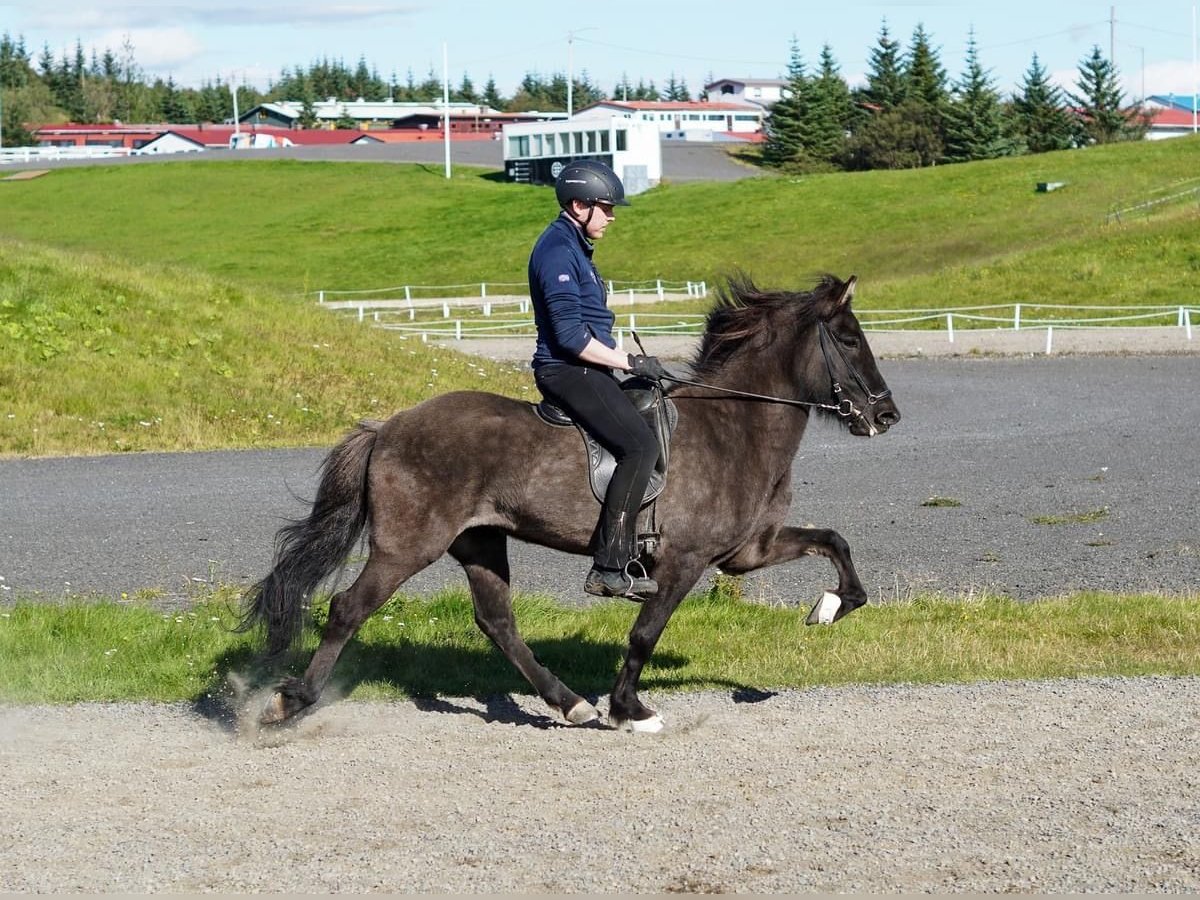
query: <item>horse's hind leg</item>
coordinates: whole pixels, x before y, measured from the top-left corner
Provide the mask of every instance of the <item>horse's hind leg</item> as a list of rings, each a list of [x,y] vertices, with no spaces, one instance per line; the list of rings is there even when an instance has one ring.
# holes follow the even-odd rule
[[[319,645],[310,662],[302,679],[290,678],[283,682],[268,702],[260,718],[261,724],[277,724],[316,702],[328,682],[334,666],[343,649],[368,617],[387,601],[403,582],[429,564],[429,560],[407,561],[373,546],[368,561],[356,580],[349,588],[337,594],[331,599],[328,619]]]
[[[583,724],[599,718],[597,710],[587,701],[570,690],[551,672],[540,663],[518,632],[511,604],[510,589],[510,575],[505,533],[498,529],[481,527],[464,531],[451,545],[449,552],[463,567],[467,575],[472,595],[476,622],[481,630],[531,684],[547,704],[559,710],[571,724]]]

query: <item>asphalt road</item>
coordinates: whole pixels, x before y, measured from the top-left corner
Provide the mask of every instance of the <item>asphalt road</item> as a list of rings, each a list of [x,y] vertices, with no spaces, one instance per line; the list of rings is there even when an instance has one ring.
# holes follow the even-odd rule
[[[1196,422],[1200,420],[1200,357],[1191,355],[893,359],[880,362],[904,416],[898,427],[876,439],[856,439],[823,420],[812,425],[795,461],[792,523],[831,526],[846,536],[872,600],[904,599],[919,590],[959,594],[991,590],[1025,600],[1080,589],[1183,592],[1200,587],[1200,472]],[[183,601],[200,585],[252,582],[269,567],[274,533],[285,518],[302,514],[325,449],[0,460],[0,596],[56,598],[69,594],[117,595],[151,588]],[[512,543],[514,588],[581,602],[586,559]],[[747,576],[746,591],[766,601],[807,605],[836,580],[825,560],[808,559]],[[408,582],[406,590],[423,592],[466,583],[458,568],[444,559]],[[1037,524],[1039,516],[1090,518],[1083,522]],[[958,505],[926,505],[935,496]]]

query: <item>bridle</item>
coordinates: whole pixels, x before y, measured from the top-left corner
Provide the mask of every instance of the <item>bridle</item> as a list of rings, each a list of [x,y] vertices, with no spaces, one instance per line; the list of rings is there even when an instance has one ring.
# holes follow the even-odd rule
[[[886,387],[881,393],[872,392],[861,373],[848,358],[844,349],[830,333],[827,324],[821,320],[818,324],[819,341],[827,370],[830,377],[832,398],[831,402],[804,400],[767,395],[733,389],[681,378],[668,374],[663,378],[678,384],[693,386],[749,399],[829,411],[845,419],[863,419],[874,434],[875,429],[865,414],[845,393],[835,371],[831,348],[840,360],[844,369],[866,396],[868,408],[890,397],[893,392]],[[633,337],[641,350],[642,346],[637,334],[633,331]]]

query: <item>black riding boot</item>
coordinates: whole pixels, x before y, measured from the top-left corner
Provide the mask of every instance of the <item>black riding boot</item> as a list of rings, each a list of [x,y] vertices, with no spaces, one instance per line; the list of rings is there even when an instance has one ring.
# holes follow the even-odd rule
[[[647,576],[633,555],[637,514],[631,516],[623,510],[617,511],[608,510],[607,505],[600,519],[595,537],[594,563],[586,578],[584,588],[587,593],[607,597],[621,597],[638,601],[658,591],[657,583]],[[631,571],[631,567],[640,571],[640,575]]]

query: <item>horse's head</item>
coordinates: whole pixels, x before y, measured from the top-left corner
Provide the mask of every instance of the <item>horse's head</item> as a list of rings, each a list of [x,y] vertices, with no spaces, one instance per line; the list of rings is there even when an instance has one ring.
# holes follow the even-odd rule
[[[832,404],[837,406],[836,414],[848,424],[851,433],[860,436],[872,436],[885,432],[900,421],[900,413],[880,372],[861,326],[851,308],[857,277],[853,275],[844,282],[828,277],[822,283],[823,291],[814,292],[816,320],[812,349],[801,363],[810,384],[819,383],[823,377],[829,386]]]

